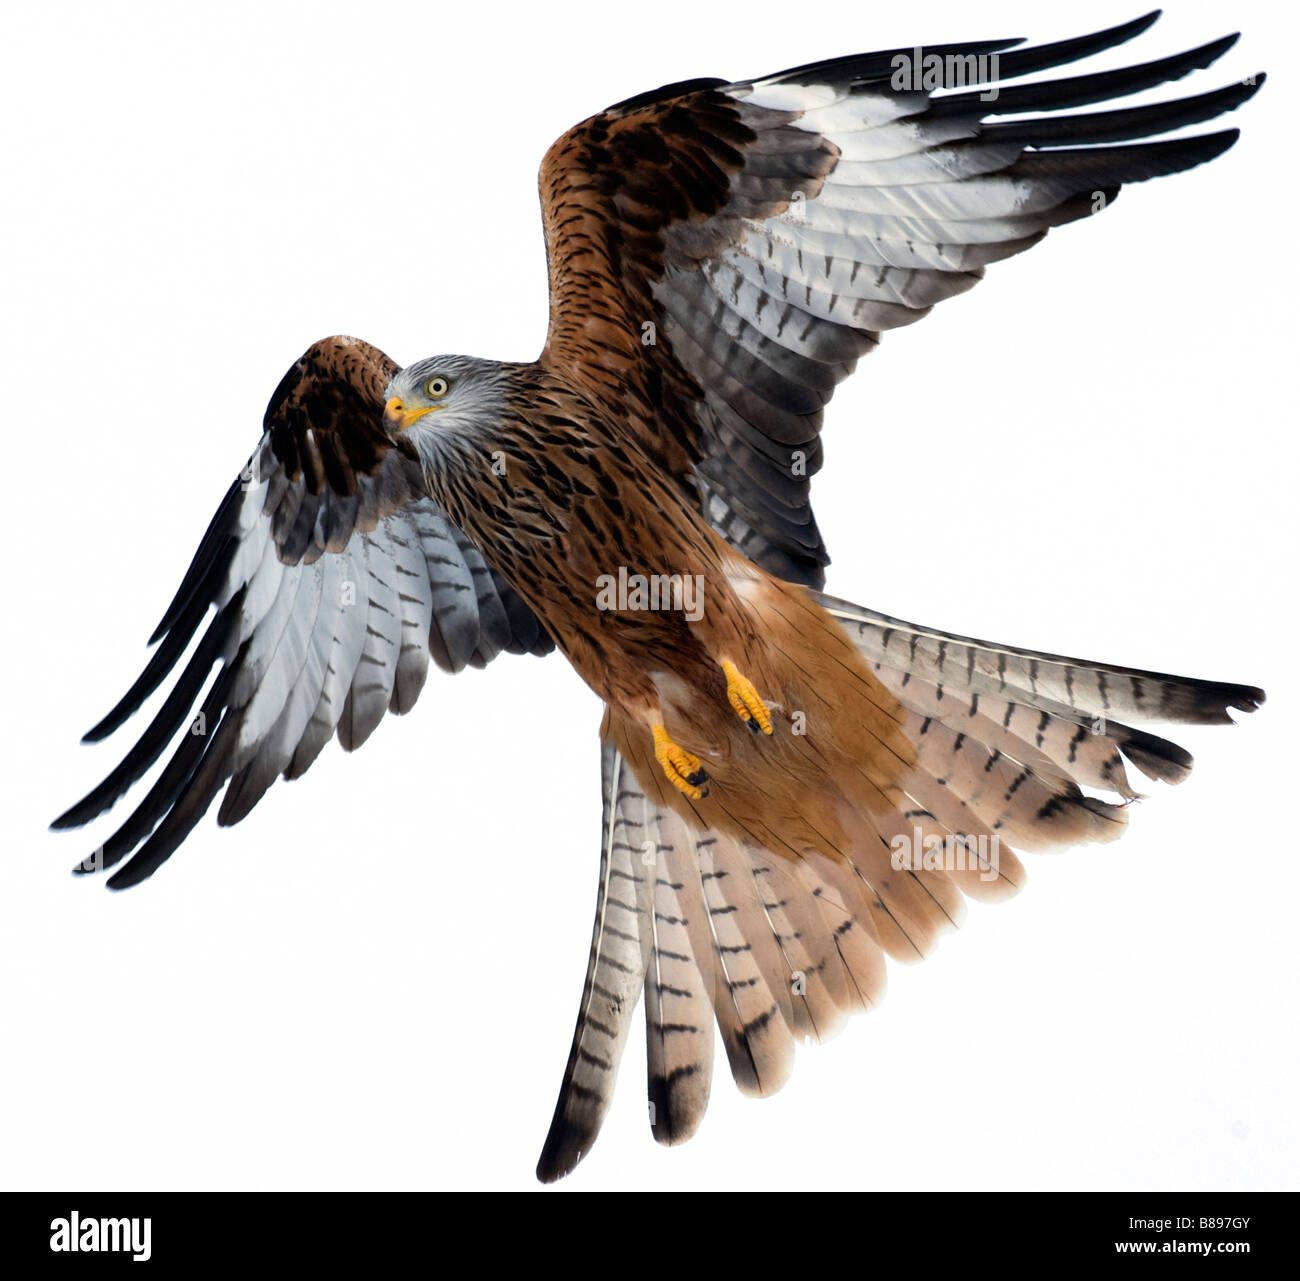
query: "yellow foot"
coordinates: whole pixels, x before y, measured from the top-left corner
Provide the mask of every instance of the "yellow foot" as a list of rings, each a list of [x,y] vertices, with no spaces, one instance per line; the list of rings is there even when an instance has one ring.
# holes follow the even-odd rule
[[[737,716],[756,732],[760,730],[769,736],[772,732],[772,723],[766,707],[754,686],[730,661],[724,661],[721,666],[727,678],[727,697]]]
[[[663,725],[654,725],[653,735],[656,758],[668,780],[679,790],[692,799],[699,800],[705,795],[701,787],[706,781],[707,777],[698,758],[675,744],[668,736]]]

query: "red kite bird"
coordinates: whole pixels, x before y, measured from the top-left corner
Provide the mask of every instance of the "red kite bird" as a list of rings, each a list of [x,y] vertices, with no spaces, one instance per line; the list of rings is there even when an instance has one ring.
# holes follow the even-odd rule
[[[1126,69],[1062,78],[1023,79],[1123,43],[1148,28],[1153,15],[1096,35],[1038,47],[995,41],[853,55],[750,81],[692,80],[625,101],[576,126],[551,147],[539,172],[552,301],[546,347],[531,364],[442,355],[402,368],[366,342],[337,336],[312,345],[272,395],[259,445],[221,504],[152,640],[158,649],[128,694],[86,737],[105,739],[166,679],[214,611],[156,716],[115,771],[54,825],[75,828],[109,809],[173,743],[173,754],[143,801],[81,871],[118,867],[107,884],[123,889],[155,873],[223,790],[218,823],[243,820],[277,777],[298,778],[335,733],[347,751],[417,700],[431,660],[451,673],[511,653],[561,652],[606,703],[601,733],[604,812],[596,927],[572,1051],[538,1177],[558,1179],[588,1152],[605,1115],[638,995],[644,993],[653,1135],[668,1144],[690,1137],[707,1107],[716,1018],[734,1078],[746,1093],[770,1094],[787,1079],[798,1039],[824,1037],[882,995],[886,960],[925,957],[971,898],[1000,901],[1024,882],[1016,853],[1120,836],[1134,792],[1125,765],[1169,783],[1187,776],[1192,758],[1139,722],[1223,723],[1263,702],[1260,689],[1127,669],[949,635],[823,595],[825,550],[808,502],[826,402],[884,330],[911,323],[1059,225],[1107,208],[1122,184],[1185,171],[1226,151],[1237,131],[1146,141],[1239,107],[1263,77],[1158,105],[1058,114],[1140,92],[1214,63],[1236,37]]]

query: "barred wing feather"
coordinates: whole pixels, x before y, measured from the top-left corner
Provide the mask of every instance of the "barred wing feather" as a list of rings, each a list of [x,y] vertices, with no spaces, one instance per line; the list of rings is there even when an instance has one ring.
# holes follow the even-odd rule
[[[547,653],[553,646],[532,613],[423,491],[418,466],[382,431],[383,391],[398,366],[370,345],[341,336],[315,344],[289,371],[270,402],[259,447],[220,505],[177,592],[150,641],[159,646],[137,682],[85,739],[97,742],[117,730],[174,671],[210,611],[216,610],[154,719],[106,780],[54,822],[57,828],[78,827],[108,810],[171,746],[174,754],[137,808],[80,870],[96,871],[126,862],[107,882],[114,890],[137,884],[169,858],[225,787],[217,821],[224,826],[244,819],[278,777],[300,778],[334,735],[348,752],[362,745],[389,711],[402,715],[415,704],[432,661],[449,672],[485,664],[502,651]]]
[[[1231,112],[1259,89],[1263,76],[1156,105],[1065,115],[1049,113],[1120,99],[1208,67],[1235,43],[1234,35],[1176,55],[1100,73],[1011,83],[1104,51],[1142,34],[1158,14],[1092,35],[1029,49],[996,40],[845,57],[750,81],[697,80],[627,100],[568,131],[548,152],[539,175],[553,299],[544,362],[582,383],[680,483],[733,545],[775,575],[820,589],[828,557],[811,511],[808,482],[824,462],[820,435],[825,404],[885,330],[919,321],[939,302],[973,288],[990,264],[1033,247],[1049,229],[1108,208],[1122,185],[1189,169],[1218,155],[1236,140],[1235,129],[1161,142],[1148,139]],[[918,89],[904,72],[922,73],[932,57],[940,64]]]

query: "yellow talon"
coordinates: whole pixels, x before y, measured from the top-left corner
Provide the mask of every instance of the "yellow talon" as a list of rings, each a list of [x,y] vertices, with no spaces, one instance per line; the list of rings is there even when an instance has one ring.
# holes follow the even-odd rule
[[[721,666],[727,678],[727,698],[740,719],[768,735],[772,734],[772,723],[766,707],[753,684],[729,661],[724,661]]]
[[[699,800],[703,795],[700,785],[706,779],[700,760],[674,743],[668,736],[663,725],[654,725],[653,735],[656,758],[668,780],[683,793],[692,799]]]

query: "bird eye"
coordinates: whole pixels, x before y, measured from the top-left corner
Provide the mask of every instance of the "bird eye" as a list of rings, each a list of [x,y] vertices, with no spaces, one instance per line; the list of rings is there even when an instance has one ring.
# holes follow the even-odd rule
[[[440,398],[446,395],[449,390],[449,382],[444,376],[434,376],[427,381],[426,386],[426,393],[432,398]]]

